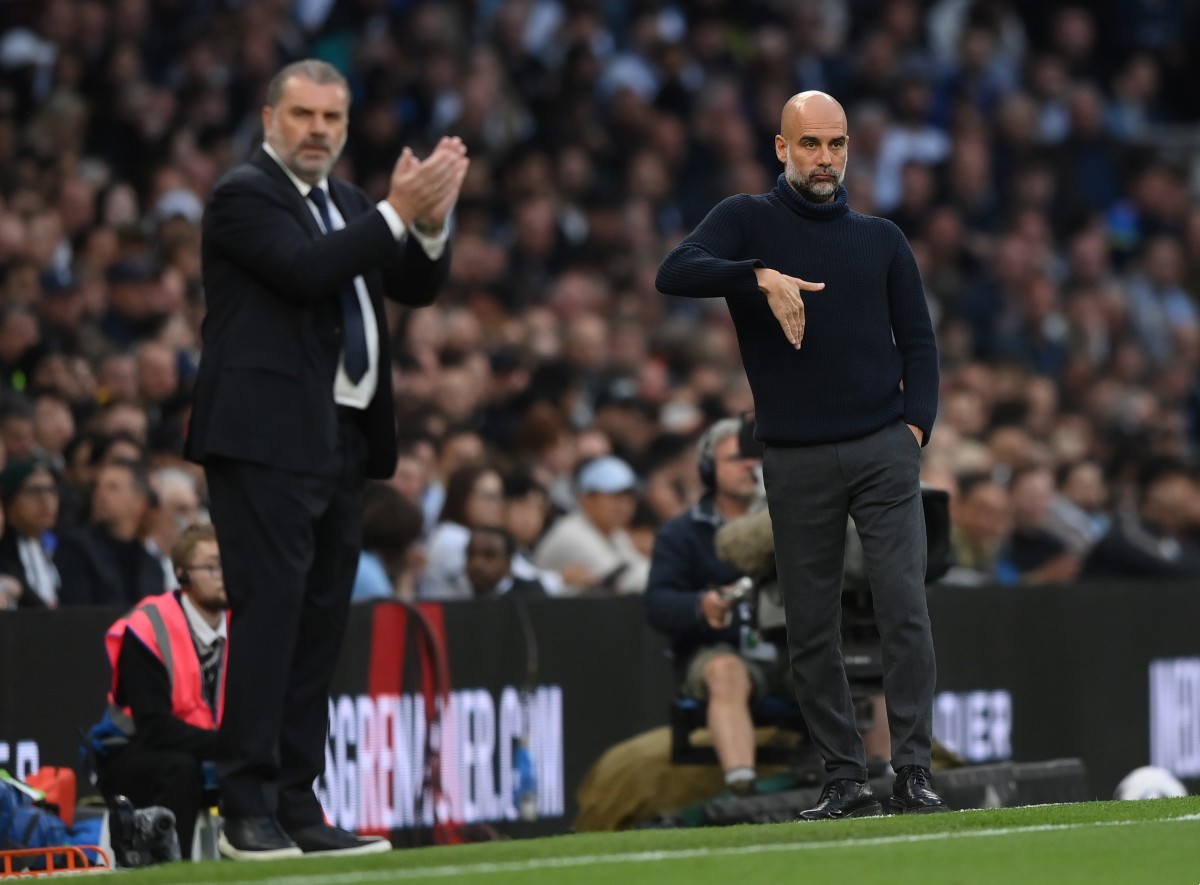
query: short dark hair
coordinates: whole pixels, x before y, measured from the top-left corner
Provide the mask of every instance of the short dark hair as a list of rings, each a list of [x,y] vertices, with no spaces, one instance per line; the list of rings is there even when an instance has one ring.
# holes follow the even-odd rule
[[[501,526],[491,525],[484,525],[473,528],[471,532],[471,538],[487,535],[498,537],[503,541],[507,555],[510,560],[516,554],[516,544],[515,539],[511,533],[505,528]],[[468,549],[470,544],[470,540],[468,540]]]
[[[420,536],[423,529],[423,515],[419,507],[411,502],[395,489],[383,482],[372,481],[365,486],[363,492],[362,525],[362,546],[366,550],[384,554],[404,554]]]
[[[148,473],[144,465],[136,461],[122,458],[118,458],[100,466],[100,470],[116,468],[126,470],[129,474],[134,488],[139,494],[147,499],[148,504],[152,507],[157,506],[157,501],[150,484]]]
[[[282,98],[286,82],[289,78],[296,77],[322,85],[336,84],[342,86],[349,98],[350,90],[347,80],[333,65],[319,59],[304,59],[287,65],[277,72],[268,84],[266,98],[267,105],[273,108],[277,107]]]

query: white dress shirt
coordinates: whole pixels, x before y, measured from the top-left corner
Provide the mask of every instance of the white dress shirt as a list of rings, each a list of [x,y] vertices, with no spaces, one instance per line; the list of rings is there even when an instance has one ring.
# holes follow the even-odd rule
[[[334,398],[338,405],[364,409],[368,407],[377,389],[380,367],[379,338],[377,321],[364,280],[361,276],[355,276],[354,284],[363,318],[368,354],[368,369],[358,382],[352,382],[345,370],[344,356],[340,359],[334,387]],[[303,197],[319,227],[325,230],[317,206],[307,197],[313,187],[296,176],[280,158],[270,144],[264,141],[263,150],[276,161]],[[430,259],[436,261],[443,254],[449,235],[449,224],[439,234],[432,236],[425,235],[413,228],[412,232]],[[377,202],[376,207],[387,223],[397,241],[401,240],[408,232],[406,225],[392,206],[385,200]],[[330,193],[327,178],[314,185],[325,191],[330,215],[334,230],[345,228],[345,221]]]

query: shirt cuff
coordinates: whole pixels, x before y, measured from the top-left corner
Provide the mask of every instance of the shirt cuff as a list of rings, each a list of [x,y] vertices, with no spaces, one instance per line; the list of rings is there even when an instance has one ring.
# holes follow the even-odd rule
[[[420,244],[431,261],[436,261],[440,259],[444,251],[449,238],[450,228],[448,219],[439,232],[433,235],[424,234],[414,225],[411,229],[412,234]]]
[[[396,211],[387,200],[382,200],[375,204],[387,223],[394,237],[397,241],[401,240],[405,235],[407,231],[407,226]]]
[[[411,233],[420,244],[430,260],[437,261],[442,255],[449,237],[449,223],[445,224],[440,232],[435,235],[426,235],[417,230],[415,226],[409,228],[387,200],[382,200],[377,203],[377,208],[387,223],[397,241],[403,238],[406,233]]]

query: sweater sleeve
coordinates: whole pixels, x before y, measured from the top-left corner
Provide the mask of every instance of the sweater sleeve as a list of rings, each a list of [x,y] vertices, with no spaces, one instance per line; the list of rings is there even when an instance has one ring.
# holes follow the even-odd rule
[[[939,384],[938,356],[932,324],[917,263],[909,245],[901,232],[896,228],[898,243],[888,273],[888,297],[894,340],[903,360],[904,406],[904,421],[924,430],[924,444],[928,444],[936,415]]]
[[[766,266],[760,259],[735,259],[742,249],[744,229],[748,223],[749,196],[739,195],[725,200],[714,207],[696,229],[665,258],[657,273],[656,288],[664,294],[684,297],[707,298],[757,294],[759,285],[753,269]]]

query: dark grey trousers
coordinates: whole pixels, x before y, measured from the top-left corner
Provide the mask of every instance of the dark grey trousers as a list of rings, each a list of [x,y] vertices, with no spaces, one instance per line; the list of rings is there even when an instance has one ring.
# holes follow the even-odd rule
[[[789,650],[800,709],[830,778],[866,779],[865,750],[858,732],[841,652],[841,596],[847,516],[853,516],[861,539],[882,645],[884,684],[894,768],[911,764],[930,767],[935,661],[924,587],[927,547],[919,484],[920,448],[911,431],[900,420],[868,436],[840,443],[797,447],[768,446],[764,456],[764,476],[773,529],[777,567],[783,590]]]

